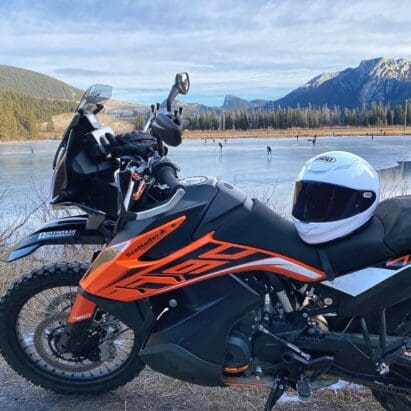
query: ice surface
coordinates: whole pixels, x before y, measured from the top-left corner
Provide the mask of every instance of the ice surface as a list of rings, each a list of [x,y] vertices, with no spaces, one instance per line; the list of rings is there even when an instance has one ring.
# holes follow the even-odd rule
[[[228,139],[226,144],[221,140],[208,139],[206,145],[204,140],[185,140],[181,146],[169,149],[169,158],[181,167],[181,176],[200,175],[212,175],[223,178],[229,182],[238,185],[252,196],[258,197],[284,209],[284,214],[289,209],[292,199],[293,183],[305,161],[313,155],[332,150],[341,150],[350,151],[363,157],[379,170],[383,170],[382,175],[383,183],[392,188],[402,175],[411,182],[411,162],[402,167],[398,163],[411,160],[411,136],[385,137],[365,137],[319,137],[315,146],[304,137],[300,137],[298,142],[295,138],[241,139]],[[18,213],[18,205],[24,203],[37,188],[48,193],[51,179],[51,163],[58,141],[40,141],[38,142],[10,143],[0,145],[0,187],[8,190],[8,198],[0,212]],[[271,158],[267,157],[267,144],[273,149]],[[221,154],[217,142],[222,142],[223,148]]]

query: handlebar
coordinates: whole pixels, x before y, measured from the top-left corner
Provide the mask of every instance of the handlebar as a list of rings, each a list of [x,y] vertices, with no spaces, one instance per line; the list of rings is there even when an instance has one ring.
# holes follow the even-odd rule
[[[176,172],[174,168],[170,165],[166,164],[162,165],[160,165],[155,172],[157,181],[161,184],[166,184],[170,189],[171,193],[175,193],[179,188],[185,189],[183,185],[179,183],[179,182],[176,176]]]

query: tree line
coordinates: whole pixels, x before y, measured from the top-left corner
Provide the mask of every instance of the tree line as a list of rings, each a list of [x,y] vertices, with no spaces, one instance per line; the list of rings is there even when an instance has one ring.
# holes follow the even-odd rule
[[[36,138],[38,135],[38,122],[48,121],[48,130],[51,122],[51,116],[74,111],[77,105],[75,101],[53,99],[43,98],[39,98],[20,93],[9,91],[0,91],[0,140],[7,140],[19,138]]]
[[[400,105],[391,106],[391,104],[373,103],[367,108],[341,108],[337,106],[330,108],[326,105],[319,107],[310,106],[306,107],[287,108],[279,107],[272,111],[252,110],[243,110],[218,112],[212,109],[196,114],[189,115],[192,121],[192,130],[242,130],[272,128],[277,129],[285,129],[294,127],[305,128],[317,128],[329,126],[376,127],[411,124],[411,101],[407,107]],[[0,91],[0,139],[7,140],[19,138],[37,138],[39,122],[47,122],[47,132],[54,131],[52,116],[63,113],[73,112],[78,104],[74,101],[57,99],[39,98],[16,92],[6,91]],[[140,113],[132,121],[135,129],[142,129],[147,118],[146,114]]]
[[[267,128],[284,129],[295,127],[306,128],[317,128],[329,126],[378,127],[397,125],[404,125],[407,115],[407,124],[411,124],[411,101],[406,109],[404,104],[394,106],[374,103],[368,108],[341,108],[337,106],[330,108],[326,105],[319,108],[310,106],[306,107],[287,108],[279,107],[273,111],[249,110],[225,111],[218,113],[214,110],[205,111],[191,117],[193,130],[205,130],[232,129],[243,130]]]

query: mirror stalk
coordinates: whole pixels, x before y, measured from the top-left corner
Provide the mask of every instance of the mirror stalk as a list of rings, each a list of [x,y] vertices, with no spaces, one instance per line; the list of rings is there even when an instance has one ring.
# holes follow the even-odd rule
[[[167,99],[167,112],[171,112],[171,106],[176,97],[179,93],[179,91],[176,85],[173,85],[170,91],[169,95]]]

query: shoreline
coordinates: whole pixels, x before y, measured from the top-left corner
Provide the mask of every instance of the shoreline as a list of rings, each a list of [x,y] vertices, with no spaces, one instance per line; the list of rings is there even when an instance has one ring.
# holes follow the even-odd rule
[[[361,136],[388,136],[411,135],[411,130],[409,127],[404,134],[404,126],[388,126],[384,127],[327,127],[316,129],[299,128],[279,129],[258,129],[242,131],[243,130],[211,130],[207,131],[195,130],[189,130],[184,133],[184,138],[188,139],[221,138],[284,138],[309,137],[338,137]]]
[[[392,136],[411,135],[411,128],[408,128],[404,134],[404,126],[388,126],[386,127],[330,127],[315,129],[294,128],[284,129],[269,129],[235,130],[210,130],[206,131],[198,130],[187,130],[184,134],[184,139],[222,139],[245,138],[284,138],[309,137],[333,137],[368,136],[380,137],[383,136]],[[60,141],[61,135],[57,133],[42,133],[37,139],[29,139],[25,138],[8,140],[0,140],[0,144],[27,143],[42,141]]]

